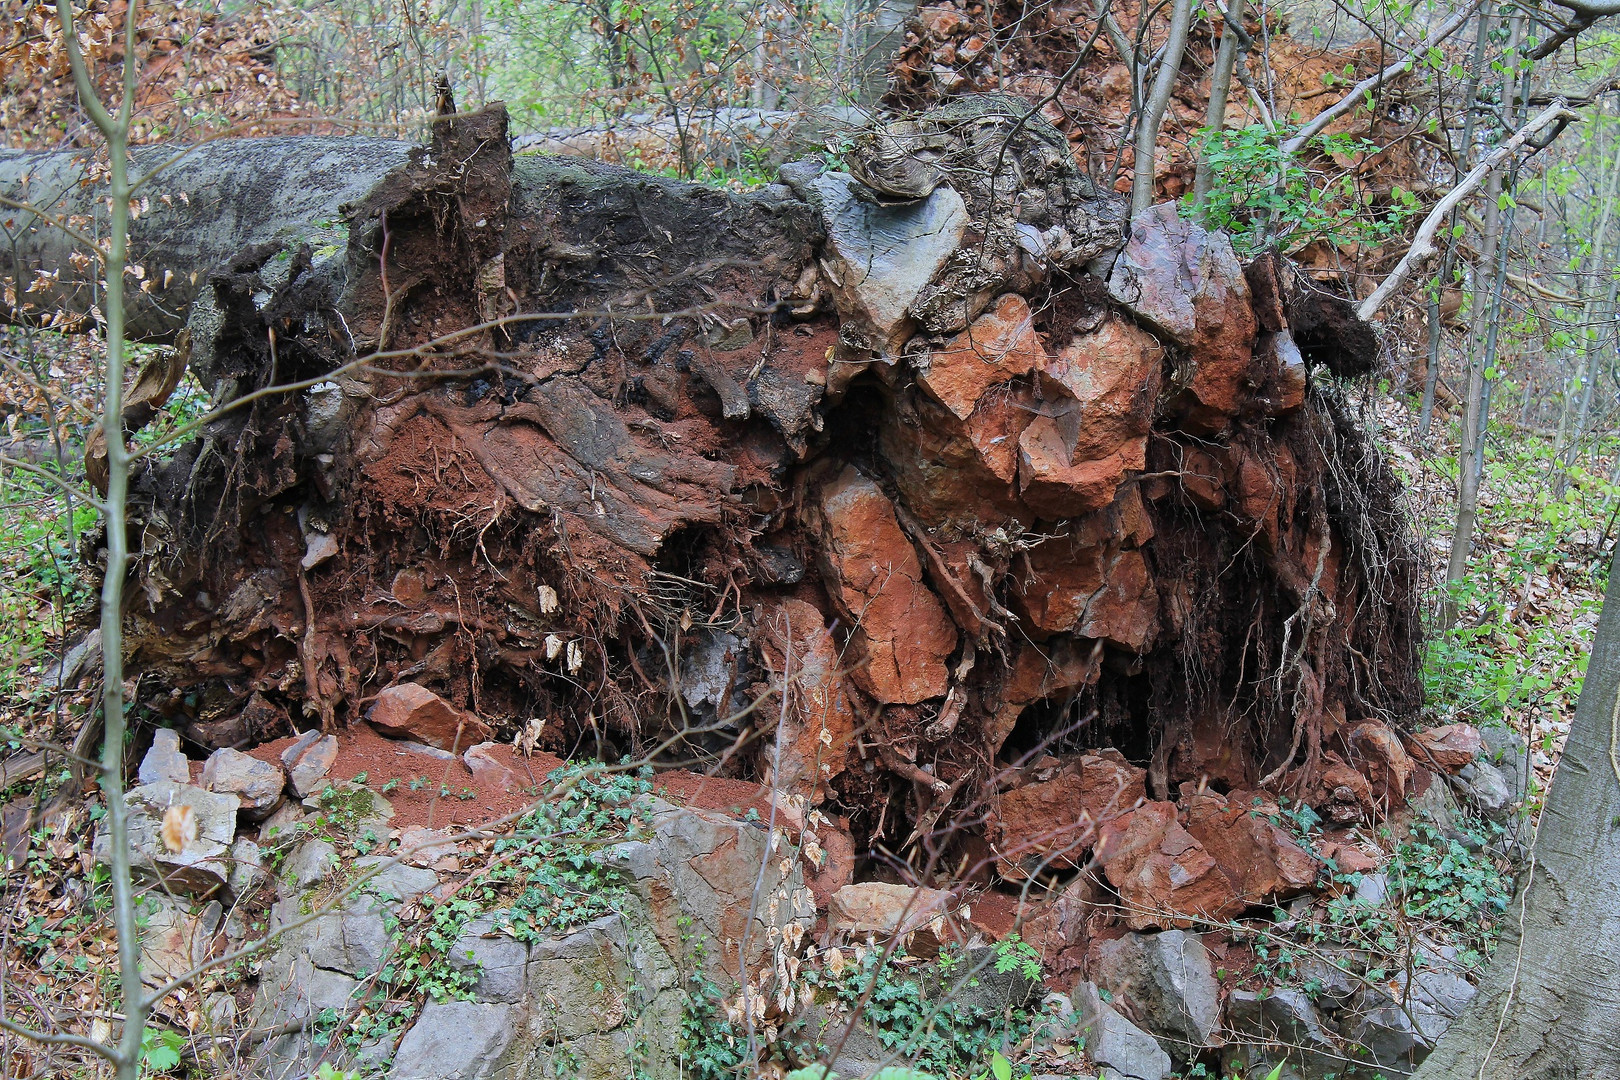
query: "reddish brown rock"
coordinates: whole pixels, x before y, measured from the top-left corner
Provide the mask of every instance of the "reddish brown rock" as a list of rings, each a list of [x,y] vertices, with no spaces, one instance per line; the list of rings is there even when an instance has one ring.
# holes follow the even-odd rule
[[[1043,969],[1050,985],[1067,985],[1066,975],[1084,967],[1089,943],[1094,933],[1110,920],[1109,897],[1092,870],[1082,870],[1058,893],[1026,918],[1020,930],[1021,938],[1041,955]]]
[[[1026,642],[1019,650],[1001,692],[1001,704],[985,726],[984,739],[987,752],[993,759],[1015,727],[1018,717],[1030,703],[1048,698],[1067,695],[1097,679],[1101,669],[1101,643],[1084,644],[1071,638],[1061,637],[1039,644]]]
[[[1227,236],[1210,232],[1180,217],[1173,202],[1149,208],[1133,220],[1130,237],[1109,278],[1109,293],[1151,327],[1184,348],[1194,368],[1187,389],[1187,426],[1206,431],[1220,430],[1228,418],[1236,415],[1253,390],[1249,383],[1257,325],[1247,284]]]
[[[915,549],[899,525],[894,508],[876,484],[849,466],[835,479],[823,486],[820,497],[827,576],[865,662],[856,667],[853,676],[858,686],[885,704],[915,704],[946,693],[949,675],[947,662],[957,645],[957,632],[939,599],[927,588]]]
[[[1057,764],[1029,770],[1015,782],[1019,785],[998,796],[987,826],[987,833],[998,860],[998,869],[1005,878],[1020,880],[1054,869],[1071,869],[1083,865],[1097,838],[1099,826],[1130,810],[1145,798],[1145,771],[1129,764],[1117,751],[1105,750],[1062,758]]]
[[[1211,453],[1195,448],[1185,448],[1182,453],[1179,481],[1181,489],[1200,509],[1212,512],[1222,509],[1226,504],[1225,471],[1222,462]]]
[[[1178,821],[1175,803],[1150,802],[1103,825],[1098,857],[1107,880],[1119,894],[1126,924],[1133,929],[1188,927],[1197,919],[1225,919],[1241,913],[1247,905],[1210,854]]]
[[[1101,547],[1075,549],[1067,536],[1040,543],[1025,554],[1025,563],[1013,576],[1014,589],[1024,613],[1034,628],[1047,633],[1074,632],[1089,638],[1098,638],[1139,653],[1148,650],[1158,630],[1159,597],[1143,556],[1136,550],[1112,550]]]
[[[1127,474],[1145,466],[1146,440],[1160,383],[1162,350],[1150,335],[1116,318],[1090,334],[1082,335],[1041,367],[1040,414],[1028,423],[1018,440],[1019,486],[1024,500],[1037,515],[1052,520],[1095,512],[1111,504]]]
[[[1255,806],[1259,799],[1235,791],[1230,799],[1210,792],[1183,800],[1187,831],[1199,841],[1232,885],[1233,892],[1249,905],[1289,898],[1310,889],[1315,883],[1322,865],[1269,819],[1266,810],[1275,811],[1275,806]]]
[[[760,622],[762,656],[769,667],[773,685],[785,688],[786,701],[781,710],[781,740],[765,739],[764,760],[772,789],[802,796],[812,805],[825,799],[827,780],[843,770],[859,724],[859,715],[848,693],[837,647],[819,609],[800,600],[784,599],[763,610]]]
[[[1005,294],[942,350],[930,355],[926,370],[920,372],[917,381],[960,420],[968,420],[990,388],[1031,372],[1046,361],[1046,350],[1034,329],[1032,315],[1024,298],[1016,294]]]
[[[1126,444],[1146,436],[1151,426],[1153,408],[1159,394],[1165,351],[1154,337],[1122,319],[1110,318],[1093,332],[1078,336],[1042,367],[1043,385],[1060,388],[1078,404],[1078,427],[1072,449],[1076,461],[1110,455]]]
[[[1278,333],[1262,333],[1255,349],[1257,366],[1268,373],[1259,395],[1259,402],[1271,415],[1280,416],[1292,414],[1304,406],[1308,381],[1308,371],[1298,347],[1289,333],[1285,330]]]
[[[931,7],[920,7],[917,16],[919,22],[933,38],[940,39],[959,35],[965,32],[972,24],[960,12],[950,7]]]
[[[1378,861],[1373,855],[1350,843],[1336,843],[1331,842],[1321,845],[1324,858],[1331,860],[1337,873],[1342,875],[1371,873],[1377,871]]]
[[[1454,724],[1415,733],[1406,737],[1404,744],[1411,757],[1418,762],[1454,774],[1474,760],[1481,751],[1484,742],[1478,729],[1468,724]]]
[[[814,833],[815,843],[819,850],[819,866],[815,858],[806,859],[810,864],[807,883],[814,896],[817,910],[827,910],[834,895],[842,888],[853,882],[856,859],[854,840],[847,826],[847,819],[840,818],[839,822],[822,825]],[[806,853],[812,855],[807,842]]]
[[[968,420],[963,421],[930,396],[912,389],[897,396],[894,418],[883,425],[880,434],[883,455],[889,463],[896,486],[908,509],[931,528],[952,520],[963,524],[1029,518],[1029,512],[1016,496],[1019,436],[1038,411],[1033,390],[1025,381],[998,386],[988,393]]]
[[[1372,789],[1366,777],[1331,752],[1327,752],[1310,788],[1306,802],[1326,820],[1336,826],[1348,826],[1367,819],[1374,810]]]
[[[1270,521],[1276,516],[1282,496],[1276,477],[1259,458],[1250,453],[1237,454],[1237,473],[1234,494],[1238,512],[1249,520],[1262,523]]]
[[[488,789],[510,792],[519,790],[528,785],[508,763],[510,752],[508,748],[492,742],[485,742],[467,749],[463,755],[464,762],[479,784]]]
[[[396,738],[409,738],[437,748],[454,752],[491,739],[493,732],[477,717],[454,706],[426,688],[414,683],[402,683],[384,689],[378,696],[368,719],[382,734]]]
[[[1115,452],[1099,458],[1077,460],[1061,424],[1052,417],[1039,416],[1025,428],[1018,442],[1020,492],[1025,502],[1039,517],[1054,520],[1090,513],[1110,505],[1129,471],[1142,469],[1145,462],[1145,439],[1133,440]]]
[[[1415,766],[1396,733],[1387,726],[1377,721],[1363,721],[1351,729],[1346,739],[1351,755],[1351,764],[1358,766],[1370,783],[1373,796],[1389,810],[1404,806]]]
[[[832,895],[828,911],[828,929],[836,937],[846,940],[863,940],[870,937],[882,941],[894,936],[920,933],[937,944],[949,939],[947,920],[956,903],[950,893],[934,889],[876,882],[866,882],[843,886]]]

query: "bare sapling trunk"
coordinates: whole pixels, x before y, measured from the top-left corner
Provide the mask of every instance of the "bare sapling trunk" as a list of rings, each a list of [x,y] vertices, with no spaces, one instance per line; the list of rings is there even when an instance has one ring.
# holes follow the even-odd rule
[[[1159,131],[1170,102],[1183,57],[1193,12],[1192,0],[1175,0],[1168,39],[1152,89],[1144,103],[1136,134],[1131,210],[1132,215],[1140,214],[1152,204],[1154,193],[1155,152]]]
[[[1229,25],[1224,26],[1211,78],[1211,88],[1205,127],[1212,132],[1219,132],[1225,128],[1225,115],[1239,42],[1234,26],[1242,23],[1245,7],[1244,0],[1233,0],[1229,5]],[[1194,205],[1201,213],[1212,184],[1212,173],[1206,155],[1201,155],[1196,168],[1194,186]]]
[[[1435,290],[1429,301],[1427,370],[1419,421],[1419,437],[1427,437],[1431,426],[1440,373],[1440,348],[1443,335],[1440,291],[1450,286],[1456,261],[1457,236],[1455,232],[1458,216],[1454,210],[1448,219],[1446,248],[1436,277]],[[1482,11],[1476,19],[1475,38],[1463,95],[1464,128],[1459,152],[1454,156],[1455,174],[1459,182],[1464,171],[1463,166],[1472,156],[1477,113],[1473,106],[1478,94],[1480,75],[1483,68],[1485,43],[1488,35],[1490,16]]]
[[[1485,399],[1486,365],[1485,345],[1493,306],[1489,294],[1494,275],[1501,216],[1498,207],[1502,184],[1500,173],[1495,171],[1487,182],[1485,222],[1481,237],[1479,257],[1473,272],[1473,324],[1470,336],[1467,388],[1457,456],[1458,482],[1458,503],[1448,562],[1446,581],[1448,589],[1454,589],[1464,579],[1476,524],[1480,474],[1478,453]],[[1441,606],[1441,629],[1448,629],[1455,623],[1457,608],[1455,597],[1448,597]]]
[[[1553,477],[1553,497],[1561,500],[1568,485],[1568,470],[1573,467],[1578,446],[1585,433],[1603,353],[1602,336],[1595,325],[1613,312],[1616,299],[1616,284],[1611,272],[1605,296],[1600,307],[1594,282],[1583,289],[1581,346],[1580,389],[1579,407],[1572,424],[1561,424],[1559,433],[1558,464]],[[1610,265],[1603,262],[1616,191],[1616,182],[1620,175],[1620,148],[1616,148],[1606,173],[1604,185],[1599,201],[1599,223],[1591,251],[1599,266]]]
[[[122,92],[114,113],[100,102],[79,44],[71,0],[58,0],[57,10],[80,104],[102,137],[108,154],[109,231],[101,262],[105,275],[102,300],[107,346],[101,429],[106,445],[107,491],[99,506],[106,528],[106,564],[100,603],[103,673],[101,698],[103,737],[99,780],[105,806],[113,921],[116,932],[123,1029],[114,1045],[77,1036],[30,1031],[0,1016],[0,1027],[36,1041],[75,1045],[112,1063],[117,1080],[138,1080],[141,1074],[143,1035],[151,1003],[142,986],[139,937],[132,880],[128,812],[123,785],[125,714],[122,621],[125,577],[130,563],[125,522],[131,464],[123,427],[123,388],[126,363],[124,277],[128,254],[131,198],[139,183],[130,178],[128,145],[138,68],[134,53],[137,3],[126,5]]]

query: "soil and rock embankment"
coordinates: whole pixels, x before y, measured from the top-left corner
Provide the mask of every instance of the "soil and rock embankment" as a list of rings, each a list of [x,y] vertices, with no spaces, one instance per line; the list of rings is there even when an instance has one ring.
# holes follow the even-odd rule
[[[1273,259],[1242,268],[1227,243],[1161,206],[1127,224],[1117,201],[1092,191],[1059,135],[1007,98],[961,101],[861,139],[844,173],[805,163],[783,169],[783,183],[741,196],[583,163],[511,158],[500,109],[439,123],[434,146],[390,171],[332,220],[259,238],[207,273],[189,322],[189,366],[222,402],[295,379],[308,389],[259,396],[138,479],[140,554],[130,634],[147,704],[203,750],[250,747],[308,731],[344,742],[365,723],[452,754],[473,775],[469,746],[512,742],[565,757],[640,758],[754,786],[815,853],[813,892],[830,912],[840,891],[902,884],[981,894],[980,911],[1011,907],[1057,979],[1085,971],[1098,935],[1208,925],[1327,885],[1326,858],[1356,863],[1354,827],[1380,820],[1433,780],[1398,728],[1418,707],[1415,569],[1391,477],[1317,368],[1364,368],[1367,332]],[[1306,851],[1273,819],[1281,801],[1309,806],[1336,830],[1332,850]],[[1013,892],[1047,903],[1018,912]],[[153,201],[184,202],[154,181]]]

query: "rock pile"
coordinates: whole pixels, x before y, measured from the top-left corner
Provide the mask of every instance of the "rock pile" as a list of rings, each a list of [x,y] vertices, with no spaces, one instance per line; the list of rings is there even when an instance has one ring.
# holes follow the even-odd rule
[[[1047,815],[1052,827],[1035,848],[1050,867],[1062,856],[1079,876],[1057,898],[1019,905],[1012,925],[994,913],[996,895],[863,880],[820,893],[812,887],[827,830],[786,807],[780,824],[638,796],[612,835],[580,838],[612,901],[604,910],[538,929],[489,899],[486,873],[465,866],[466,845],[442,828],[396,824],[396,810],[379,791],[336,773],[308,735],[255,757],[223,748],[195,763],[171,737],[158,735],[141,769],[197,777],[197,785],[163,779],[131,789],[136,866],[160,887],[148,894],[142,963],[153,986],[270,932],[275,945],[255,962],[251,1001],[214,991],[202,1006],[220,1036],[238,1026],[272,1033],[257,1050],[252,1074],[285,1078],[332,1059],[397,1080],[482,1080],[492,1077],[675,1075],[687,1067],[695,1002],[780,1039],[788,1063],[830,1059],[843,1076],[866,1076],[894,1058],[891,1044],[865,1018],[832,1006],[800,980],[801,967],[853,946],[880,949],[893,942],[916,958],[948,952],[985,966],[981,977],[936,980],[926,991],[955,1008],[1034,1009],[1038,987],[988,947],[1015,927],[1038,949],[1051,991],[1037,1035],[1055,1047],[1079,1044],[1103,1077],[1161,1080],[1202,1060],[1253,1073],[1280,1061],[1305,1080],[1411,1072],[1475,992],[1449,966],[1453,951],[1424,946],[1413,970],[1388,979],[1361,976],[1357,957],[1327,950],[1299,961],[1295,986],[1235,987],[1208,949],[1230,950],[1227,931],[1209,931],[1209,922],[1318,887],[1320,863],[1275,823],[1279,809],[1262,797],[1182,792],[1182,809],[1144,797],[1140,772],[1106,751],[1038,767],[991,832],[1004,845]],[[418,954],[397,928],[432,911],[449,912],[447,949]],[[1318,843],[1344,871],[1362,853],[1369,910],[1385,903],[1374,861],[1347,838]],[[467,769],[480,757],[512,773],[510,753],[485,745],[425,759]],[[439,986],[417,1018],[399,1010],[425,991],[397,974],[414,963]],[[565,834],[520,834],[562,865],[579,865]],[[1416,744],[1484,748],[1471,730],[1441,729],[1414,736]],[[1125,795],[1133,808],[1088,832],[1085,815]],[[1458,753],[1443,762],[1456,776],[1493,766]],[[300,799],[293,774],[317,795]],[[321,1031],[343,1031],[341,1050]]]

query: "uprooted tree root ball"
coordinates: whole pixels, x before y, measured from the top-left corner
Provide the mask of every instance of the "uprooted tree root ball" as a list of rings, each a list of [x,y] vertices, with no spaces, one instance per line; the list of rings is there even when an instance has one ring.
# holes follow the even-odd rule
[[[638,756],[774,785],[846,829],[864,873],[1063,880],[1093,852],[1133,925],[1168,925],[1180,912],[1223,916],[1315,881],[1316,866],[1270,825],[1251,823],[1249,794],[1302,801],[1341,826],[1399,805],[1413,767],[1391,725],[1418,708],[1416,566],[1391,476],[1326,379],[1312,379],[1287,323],[1298,287],[1271,261],[1245,275],[1227,241],[1158,207],[1126,226],[1116,200],[1093,192],[1057,133],[1021,106],[989,97],[893,125],[856,148],[852,176],[800,163],[781,184],[739,195],[581,162],[511,157],[501,109],[438,122],[434,145],[377,183],[347,211],[346,246],[253,245],[208,277],[190,325],[190,365],[221,401],[299,379],[308,390],[263,393],[138,478],[139,583],[129,622],[145,702],[209,745],[252,744],[315,725],[334,733],[364,721],[386,687],[419,684],[455,740],[481,729],[562,755]]]

